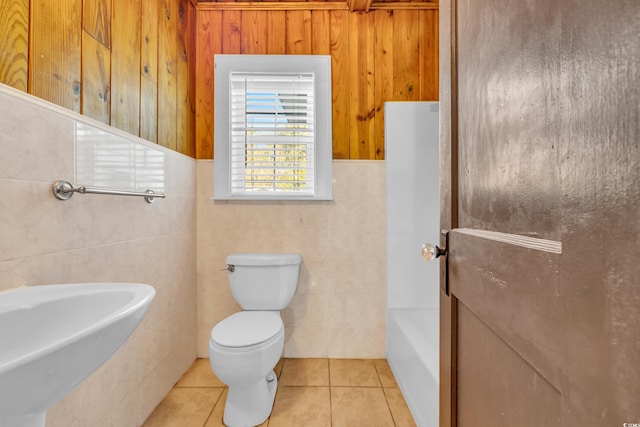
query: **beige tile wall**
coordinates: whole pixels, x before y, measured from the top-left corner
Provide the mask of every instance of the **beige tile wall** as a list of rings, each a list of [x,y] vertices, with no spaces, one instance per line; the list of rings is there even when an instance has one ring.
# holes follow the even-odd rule
[[[224,268],[226,255],[236,252],[299,252],[303,258],[299,287],[291,304],[282,313],[286,330],[285,357],[384,358],[386,278],[385,257],[386,244],[385,211],[385,163],[380,161],[334,161],[334,200],[329,202],[237,202],[212,201],[213,181],[213,161],[198,161],[198,178],[198,357],[208,357],[208,340],[211,329],[217,322],[240,309],[231,296]]]
[[[207,357],[208,336],[214,324],[239,309],[231,297],[224,270],[226,255],[235,252],[300,252],[303,257],[300,284],[292,304],[282,313],[286,328],[285,357],[384,358],[385,268],[385,162],[361,161],[334,161],[334,200],[329,202],[212,202],[213,161],[198,161],[164,149],[167,198],[150,205],[137,198],[80,194],[63,203],[50,194],[50,183],[59,179],[74,180],[74,119],[142,143],[139,139],[0,85],[0,292],[21,286],[106,281],[131,281],[149,283],[157,289],[156,298],[144,321],[118,353],[48,414],[48,427],[113,426],[124,427],[140,425],[197,356]]]
[[[24,286],[105,281],[149,283],[155,287],[157,294],[150,311],[124,347],[93,375],[47,414],[47,427],[71,427],[102,426],[137,427],[142,423],[193,361],[196,355],[196,204],[195,200],[196,164],[194,160],[165,149],[166,198],[149,205],[139,198],[92,195],[77,195],[65,202],[55,200],[50,191],[51,182],[60,179],[74,180],[74,120],[80,120],[122,136],[128,135],[0,85],[0,291]]]

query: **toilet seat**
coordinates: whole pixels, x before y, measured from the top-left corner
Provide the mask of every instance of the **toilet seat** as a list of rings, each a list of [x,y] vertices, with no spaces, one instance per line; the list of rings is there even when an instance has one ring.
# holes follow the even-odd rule
[[[212,343],[219,347],[225,348],[230,351],[244,351],[267,345],[272,341],[277,340],[284,331],[284,326],[281,318],[279,312],[267,311],[243,311],[234,314],[221,321],[212,329],[210,338]]]

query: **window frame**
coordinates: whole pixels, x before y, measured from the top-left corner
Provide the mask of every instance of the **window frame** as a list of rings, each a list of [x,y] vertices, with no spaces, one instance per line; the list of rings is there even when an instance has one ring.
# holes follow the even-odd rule
[[[332,200],[332,107],[331,84],[331,57],[327,55],[245,55],[219,54],[214,56],[214,88],[214,193],[212,199],[217,200]],[[283,194],[275,192],[259,192],[233,193],[231,187],[231,133],[230,98],[231,94],[230,79],[231,73],[271,73],[276,74],[305,73],[314,73],[315,116],[314,167],[314,194],[289,192]]]

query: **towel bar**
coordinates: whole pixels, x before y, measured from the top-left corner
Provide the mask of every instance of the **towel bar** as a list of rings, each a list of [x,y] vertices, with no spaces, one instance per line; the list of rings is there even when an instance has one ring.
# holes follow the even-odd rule
[[[135,191],[112,189],[107,189],[82,186],[74,187],[69,181],[59,180],[52,183],[52,192],[55,197],[60,200],[67,200],[71,198],[74,193],[87,194],[119,195],[126,196],[136,196],[143,197],[149,203],[153,203],[156,197],[160,198],[164,198],[166,197],[164,193],[155,193],[153,190],[149,189],[143,192]]]

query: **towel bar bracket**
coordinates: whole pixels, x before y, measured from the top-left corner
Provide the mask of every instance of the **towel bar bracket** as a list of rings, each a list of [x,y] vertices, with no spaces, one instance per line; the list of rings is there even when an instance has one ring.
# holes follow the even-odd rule
[[[58,180],[52,184],[52,190],[53,194],[57,199],[62,200],[66,200],[70,199],[73,195],[75,190],[73,186],[67,181]]]

